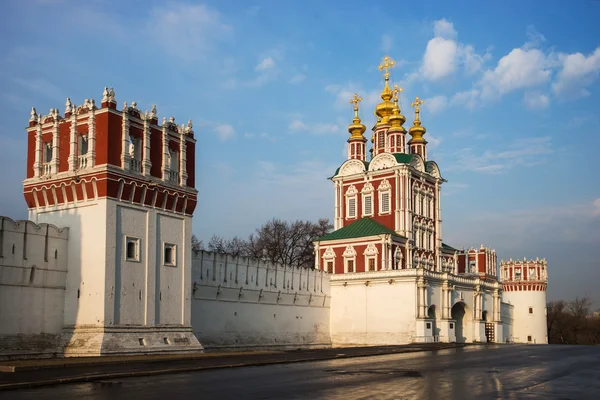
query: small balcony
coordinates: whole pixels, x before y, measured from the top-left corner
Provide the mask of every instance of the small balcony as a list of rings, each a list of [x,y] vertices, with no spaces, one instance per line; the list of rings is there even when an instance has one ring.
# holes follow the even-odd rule
[[[83,154],[85,155],[79,155],[78,158],[78,169],[83,169],[87,168],[88,162],[87,154]]]
[[[42,169],[42,175],[50,175],[52,170],[50,161],[46,163],[44,163]]]
[[[134,158],[130,159],[130,171],[132,172],[141,173],[141,161],[136,159],[132,159]]]
[[[175,171],[169,171],[168,178],[168,182],[176,184],[179,184],[179,173]]]

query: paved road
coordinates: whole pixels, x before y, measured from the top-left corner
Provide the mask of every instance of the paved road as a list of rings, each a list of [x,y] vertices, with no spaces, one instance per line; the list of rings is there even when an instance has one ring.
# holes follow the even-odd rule
[[[149,377],[132,378],[13,391],[0,392],[0,399],[92,399],[113,400],[122,399],[309,399],[484,399],[496,398],[511,399],[600,399],[600,347],[566,346],[502,346],[470,347],[458,349],[313,362],[308,363],[237,368]]]

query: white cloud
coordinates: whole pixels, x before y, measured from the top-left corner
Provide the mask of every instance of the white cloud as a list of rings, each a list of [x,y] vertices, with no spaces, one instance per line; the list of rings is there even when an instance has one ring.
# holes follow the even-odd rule
[[[432,114],[434,114],[443,110],[448,106],[448,100],[446,96],[436,96],[431,98],[425,99],[423,106],[423,108],[427,110]]]
[[[515,48],[507,55],[501,58],[494,70],[486,70],[480,82],[482,89],[481,97],[485,100],[492,100],[512,91],[519,89],[535,87],[540,85],[549,81],[551,74],[550,65],[546,56],[540,49],[529,49]]]
[[[390,52],[393,46],[393,40],[390,34],[383,34],[381,40],[381,50],[384,52]]]
[[[426,79],[435,81],[443,78],[455,72],[457,65],[457,58],[458,48],[457,43],[453,40],[440,37],[435,37],[429,41],[423,58],[423,64],[422,71],[423,75]]]
[[[229,140],[235,136],[235,131],[233,127],[231,125],[227,124],[219,124],[221,125],[217,125],[214,129],[218,136],[220,140],[225,141]]]
[[[536,48],[540,46],[546,40],[543,34],[542,34],[536,30],[534,26],[530,25],[527,27],[527,31],[526,34],[528,39],[523,48],[527,49],[532,48]]]
[[[483,55],[478,54],[471,45],[466,45],[456,41],[457,33],[452,23],[444,19],[434,22],[434,37],[428,43],[423,58],[420,74],[413,74],[411,78],[421,77],[428,80],[437,81],[447,77],[455,73],[460,67],[464,67],[465,73],[470,74],[478,72],[486,60],[490,58],[489,52]]]
[[[592,206],[593,206],[592,215],[595,216],[600,216],[600,198],[597,198],[597,199],[593,201]]]
[[[524,102],[526,106],[530,109],[543,109],[548,107],[550,103],[549,97],[539,92],[525,92],[524,97]]]
[[[580,52],[568,55],[561,55],[562,63],[562,68],[558,73],[556,81],[552,86],[554,91],[557,96],[564,96],[572,98],[585,96],[589,94],[585,87],[597,79],[600,73],[600,47],[597,47],[593,53],[586,57]]]
[[[307,130],[307,126],[301,121],[299,120],[294,120],[289,124],[288,129],[292,131],[303,131]]]
[[[484,173],[500,173],[505,172],[517,166],[531,167],[547,161],[547,157],[554,152],[551,145],[551,138],[547,136],[520,139],[509,143],[507,147],[501,150],[497,149],[491,149],[486,151],[482,154],[475,152],[470,148],[466,148],[461,150],[456,153],[457,161],[448,164],[447,170],[460,170]]]
[[[453,24],[445,19],[441,19],[434,22],[434,35],[437,37],[442,37],[451,39],[456,37],[457,33],[453,26]]]
[[[472,89],[467,91],[459,92],[454,95],[450,101],[451,105],[464,105],[467,109],[472,110],[476,108],[480,103],[480,91],[476,89]]]
[[[311,132],[317,134],[324,134],[337,133],[341,131],[340,127],[338,125],[329,123],[317,123],[312,127]]]
[[[275,62],[272,57],[265,57],[255,68],[256,71],[263,71],[274,68],[275,66]]]
[[[231,26],[223,22],[221,14],[217,11],[205,5],[196,5],[177,3],[168,3],[168,4],[151,9],[151,17],[147,23],[146,30],[156,43],[162,47],[164,51],[186,59],[204,59],[216,48],[218,43],[231,37],[233,30]]]
[[[305,75],[301,73],[295,75],[290,79],[289,83],[293,84],[297,84],[302,82],[306,79],[306,75]]]

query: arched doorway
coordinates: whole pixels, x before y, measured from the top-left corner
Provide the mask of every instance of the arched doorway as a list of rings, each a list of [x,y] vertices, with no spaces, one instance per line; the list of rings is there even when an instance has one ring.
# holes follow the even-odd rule
[[[431,321],[432,327],[431,325],[432,330],[432,334],[434,342],[437,342],[439,337],[439,333],[437,328],[436,317],[436,309],[435,305],[431,305],[428,309],[428,317]]]
[[[455,334],[457,343],[465,343],[467,340],[465,333],[466,333],[465,324],[465,313],[466,315],[465,304],[462,302],[458,302],[452,307],[451,312],[451,317],[455,322]]]

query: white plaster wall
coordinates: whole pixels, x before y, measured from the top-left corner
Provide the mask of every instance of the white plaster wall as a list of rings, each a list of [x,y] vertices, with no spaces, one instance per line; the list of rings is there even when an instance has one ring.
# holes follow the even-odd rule
[[[69,271],[67,275],[65,296],[64,315],[64,324],[68,326],[79,325],[104,325],[104,323],[112,324],[112,306],[110,310],[110,316],[106,314],[105,304],[110,295],[114,293],[114,275],[114,263],[107,263],[107,253],[114,253],[114,248],[107,248],[107,232],[114,232],[115,208],[108,205],[108,200],[97,200],[79,204],[72,204],[65,207],[38,212],[30,209],[30,219],[37,223],[51,223],[56,225],[69,227],[69,242],[68,249]],[[108,284],[112,291],[106,294]],[[113,229],[108,228],[113,222]]]
[[[400,281],[396,280],[390,285],[389,280],[371,281],[367,287],[366,280],[350,281],[345,286],[343,281],[332,282],[331,291],[331,339],[333,345],[380,345],[403,344],[412,342],[416,332],[416,284],[414,280]]]
[[[270,264],[260,261],[205,252],[197,252],[193,257],[193,276],[192,324],[194,333],[205,348],[236,347],[317,347],[330,345],[329,326],[329,311],[330,301],[328,276],[325,272]]]
[[[514,306],[510,304],[506,303],[502,301],[501,304],[501,318],[503,329],[503,342],[513,342],[513,333],[514,325],[513,320]]]
[[[503,301],[513,305],[513,324],[512,341],[518,343],[547,344],[547,342],[546,291],[505,291],[503,294]],[[533,314],[529,314],[529,307],[533,307]],[[528,342],[528,336],[532,337],[531,342]]]
[[[63,321],[64,296],[68,263],[68,229],[59,230],[55,227],[44,224],[39,226],[29,221],[14,221],[5,217],[0,217],[0,355],[20,355],[55,351],[58,344]]]

